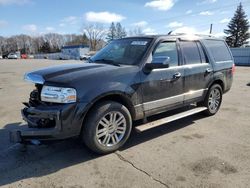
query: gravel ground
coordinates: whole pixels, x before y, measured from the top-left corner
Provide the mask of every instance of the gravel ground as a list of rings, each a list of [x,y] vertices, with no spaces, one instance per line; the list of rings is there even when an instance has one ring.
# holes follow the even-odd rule
[[[105,187],[109,188],[126,187],[203,187],[215,188],[228,187],[250,187],[250,89],[247,85],[250,81],[250,67],[237,67],[233,86],[230,92],[224,95],[223,103],[219,112],[214,117],[205,117],[199,114],[141,133],[133,132],[127,144],[120,150],[115,153],[103,156],[93,154],[76,140],[69,140],[56,143],[46,146],[29,146],[25,153],[19,144],[12,145],[8,140],[8,132],[23,123],[20,115],[21,103],[27,100],[33,85],[24,82],[22,78],[24,73],[38,68],[65,63],[74,63],[75,61],[24,60],[23,60],[0,60],[0,178],[0,186],[7,187],[47,187],[77,187]]]

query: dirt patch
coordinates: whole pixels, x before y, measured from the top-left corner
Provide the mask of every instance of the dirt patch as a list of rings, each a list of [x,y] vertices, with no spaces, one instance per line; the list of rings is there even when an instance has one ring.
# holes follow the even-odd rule
[[[234,107],[222,107],[221,109],[225,111],[233,112],[231,111],[235,112],[238,112],[238,109]]]
[[[195,138],[201,139],[205,137],[204,136],[196,133],[195,134],[189,135],[183,135],[182,137],[187,140],[191,140]]]
[[[196,138],[200,139],[204,138],[204,135],[201,135],[196,133],[196,134],[191,135]]]
[[[195,174],[200,175],[198,174],[203,174],[207,175],[212,173],[211,172],[216,170],[226,175],[229,174],[236,173],[237,171],[237,170],[234,166],[227,162],[223,160],[218,158],[219,157],[210,157],[201,160],[191,165],[192,170]]]
[[[15,74],[15,72],[0,72],[2,74]]]
[[[194,138],[191,136],[185,135],[182,136],[184,139],[191,140]]]
[[[178,176],[176,179],[176,181],[181,181],[182,182],[186,181],[186,178],[182,176]]]

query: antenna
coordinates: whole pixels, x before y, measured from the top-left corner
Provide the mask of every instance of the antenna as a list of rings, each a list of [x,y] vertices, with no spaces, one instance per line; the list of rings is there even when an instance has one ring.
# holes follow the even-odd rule
[[[170,31],[170,33],[169,31],[167,35],[171,35],[173,31]]]
[[[213,24],[210,25],[210,31],[209,33],[211,36],[213,28]]]

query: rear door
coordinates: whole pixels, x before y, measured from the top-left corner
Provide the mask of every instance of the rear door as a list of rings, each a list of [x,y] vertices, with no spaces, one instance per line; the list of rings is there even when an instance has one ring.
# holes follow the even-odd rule
[[[234,61],[231,53],[229,48],[225,42],[226,41],[220,40],[214,40],[216,39],[211,40],[207,39],[207,40],[202,41],[204,45],[209,52],[211,61],[213,61],[214,73],[214,79],[217,80],[222,80],[224,84],[224,92],[230,89],[232,85],[233,77],[233,72],[234,66],[233,68]]]
[[[205,52],[203,47],[199,41],[180,41],[180,44],[184,66],[183,64],[184,70],[184,103],[197,102],[202,100],[208,88],[207,88],[209,83],[213,77],[213,68],[211,64],[209,63],[208,58]]]

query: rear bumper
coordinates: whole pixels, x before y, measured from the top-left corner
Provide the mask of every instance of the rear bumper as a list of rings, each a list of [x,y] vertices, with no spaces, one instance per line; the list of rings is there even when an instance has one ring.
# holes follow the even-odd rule
[[[24,108],[21,112],[23,118],[28,124],[21,126],[17,129],[10,132],[10,141],[14,143],[26,143],[34,140],[38,140],[39,142],[56,140],[60,140],[80,135],[81,127],[82,123],[86,106],[86,104],[82,103],[74,104],[60,105],[51,107],[45,106],[35,107],[30,107]]]

